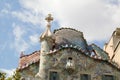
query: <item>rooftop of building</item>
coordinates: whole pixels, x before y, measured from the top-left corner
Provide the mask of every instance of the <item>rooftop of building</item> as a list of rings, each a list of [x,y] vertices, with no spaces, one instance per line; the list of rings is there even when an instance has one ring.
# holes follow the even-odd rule
[[[91,58],[96,60],[105,61],[112,65],[117,67],[118,69],[119,65],[118,67],[117,64],[113,62],[110,62],[109,59],[108,54],[99,47],[96,45],[95,44],[87,45],[87,43],[83,36],[83,33],[74,29],[70,28],[59,28],[61,29],[54,30],[54,34],[56,47],[55,46],[53,50],[49,50],[51,51],[47,53],[49,54],[47,55],[57,53],[59,51],[63,49],[67,49],[69,48],[74,49],[80,51],[85,55]],[[18,67],[19,69],[23,69],[27,67],[32,64],[37,62],[40,61],[40,51],[36,51],[28,55],[24,55],[23,53],[21,54]],[[96,53],[94,55],[90,55],[89,53],[93,53],[92,52]]]
[[[34,63],[38,62],[40,59],[40,51],[36,51],[32,53],[27,55],[24,55],[24,54],[22,51],[19,62],[18,69],[23,69]]]

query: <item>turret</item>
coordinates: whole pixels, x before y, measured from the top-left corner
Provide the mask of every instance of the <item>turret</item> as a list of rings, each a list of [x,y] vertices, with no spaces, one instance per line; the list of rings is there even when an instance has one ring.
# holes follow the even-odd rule
[[[53,37],[53,33],[51,31],[51,24],[50,23],[53,19],[51,16],[51,14],[48,14],[48,18],[47,16],[45,19],[48,23],[46,27],[46,29],[44,33],[40,36],[41,47],[40,60],[39,71],[37,75],[35,75],[41,79],[38,80],[48,80],[46,78],[48,74],[47,75],[48,71],[47,73],[47,68],[49,65],[48,61],[49,61],[47,58],[47,53],[51,50],[52,50],[54,40]]]
[[[44,52],[49,52],[52,48],[54,39],[53,41],[53,33],[51,31],[51,26],[50,22],[54,19],[50,16],[52,15],[50,14],[47,15],[49,16],[44,19],[48,22],[46,30],[40,37],[41,47],[41,53]]]

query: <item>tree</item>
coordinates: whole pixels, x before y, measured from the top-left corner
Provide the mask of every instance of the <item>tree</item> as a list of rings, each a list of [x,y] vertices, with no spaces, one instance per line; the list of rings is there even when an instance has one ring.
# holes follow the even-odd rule
[[[9,77],[5,80],[12,80],[12,77]]]
[[[0,72],[0,80],[5,80],[6,76],[6,73]]]
[[[15,72],[14,70],[14,74],[11,76],[7,78],[6,77],[6,73],[1,73],[0,71],[0,80],[20,80],[21,78],[21,76],[18,69],[17,68]]]
[[[13,80],[20,80],[21,76],[18,69],[16,69],[16,72],[15,70],[13,77],[12,75]]]

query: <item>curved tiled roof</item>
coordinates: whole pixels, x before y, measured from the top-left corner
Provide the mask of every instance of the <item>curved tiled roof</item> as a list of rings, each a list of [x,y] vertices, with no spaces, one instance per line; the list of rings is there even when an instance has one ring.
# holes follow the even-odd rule
[[[40,59],[40,51],[36,51],[31,54],[22,56],[21,55],[19,62],[18,69],[22,69],[29,66],[30,64],[38,62]]]
[[[102,57],[101,58],[105,60],[109,60],[110,59],[108,55],[108,53],[107,53],[99,47],[97,45],[93,44],[89,45],[91,46],[98,56]]]
[[[70,44],[75,45],[81,47],[82,47],[83,50],[86,50],[87,46],[87,43],[83,36],[83,33],[74,29],[70,28],[61,28],[59,29],[54,31],[55,41],[56,46],[57,48],[62,45],[69,44],[67,45],[72,45]]]

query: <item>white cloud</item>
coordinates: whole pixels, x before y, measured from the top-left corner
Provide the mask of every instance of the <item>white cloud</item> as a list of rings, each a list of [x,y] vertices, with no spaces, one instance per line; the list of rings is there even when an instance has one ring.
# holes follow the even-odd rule
[[[1,47],[0,50],[0,54],[2,54],[2,51],[6,49],[6,47],[8,44],[8,42],[6,42],[1,45],[0,46]]]
[[[117,7],[113,8],[114,10],[115,8],[115,14],[113,14],[113,19],[116,24],[119,23],[119,26],[120,24],[119,20],[120,22],[120,7],[115,6]]]
[[[55,19],[59,21],[59,22],[63,27],[66,26],[70,26],[84,32],[85,37],[86,39],[91,41],[94,40],[104,40],[110,37],[113,31],[117,27],[120,25],[120,8],[119,1],[116,1],[116,3],[111,0],[111,2],[106,2],[109,0],[89,0],[91,1],[85,0],[70,0],[72,1],[66,0],[32,0],[19,0],[21,5],[24,8],[33,12],[37,14],[42,14],[44,16],[48,14],[48,13],[52,13],[53,14]],[[34,20],[34,17],[33,18]]]
[[[13,75],[15,70],[16,69],[9,69],[11,70],[7,69],[0,69],[0,71],[6,73],[6,76],[9,77]]]
[[[14,41],[13,46],[19,54],[21,51],[24,51],[28,49],[29,47],[29,43],[26,42],[23,37],[25,34],[25,30],[21,27],[17,25],[13,24],[13,34],[15,37]]]
[[[2,9],[0,12],[2,14],[8,14],[10,12],[6,9]]]
[[[21,38],[25,32],[22,28],[23,27],[21,27],[17,25],[13,24],[13,29],[14,27],[13,32],[14,35],[16,40],[22,39]]]
[[[17,24],[13,23],[13,32],[14,40],[12,45],[11,43],[11,47],[17,51],[17,53],[21,53],[21,51],[27,51],[33,46],[39,43],[39,34],[38,34],[33,31],[34,32],[30,32],[32,31],[23,26],[15,25]]]
[[[34,34],[30,36],[29,37],[29,38],[31,42],[32,45],[38,44],[39,40],[39,35],[38,34]]]
[[[9,3],[5,3],[4,8],[0,10],[0,14],[8,14],[10,12],[11,6]]]
[[[4,7],[10,10],[11,9],[11,5],[9,3],[5,3],[5,6]]]
[[[14,46],[14,47],[19,54],[21,51],[25,51],[30,47],[28,43],[24,40],[18,40],[20,41],[15,41]]]
[[[13,16],[18,18],[19,19],[24,22],[31,23],[34,25],[39,24],[40,26],[41,22],[40,24],[41,20],[40,15],[36,14],[26,10],[27,11],[23,10],[21,11],[12,11],[11,13]]]

